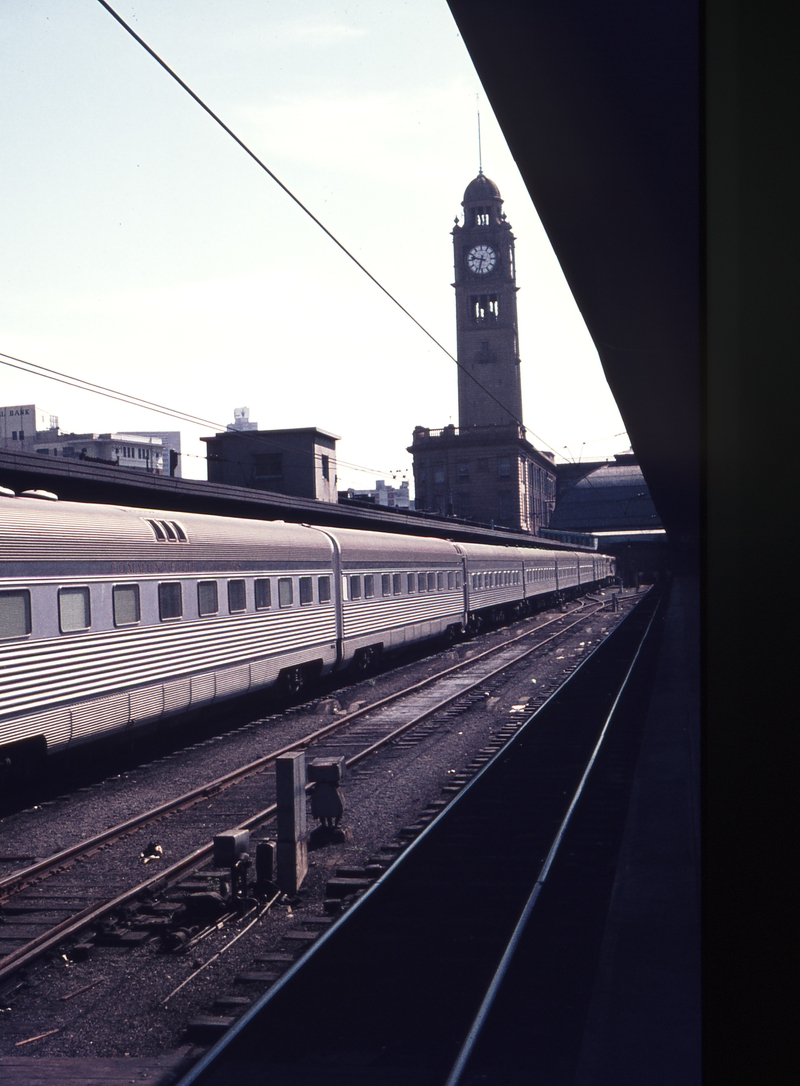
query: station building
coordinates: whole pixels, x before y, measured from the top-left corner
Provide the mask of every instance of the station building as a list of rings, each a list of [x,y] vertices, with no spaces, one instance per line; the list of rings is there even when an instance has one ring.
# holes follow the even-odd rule
[[[465,189],[463,225],[456,221],[453,231],[457,334],[459,424],[436,429],[417,425],[408,451],[413,455],[416,509],[449,515],[534,533],[548,526],[556,498],[556,475],[553,455],[537,450],[527,438],[523,422],[517,318],[514,236],[504,213],[498,186],[481,172]]]

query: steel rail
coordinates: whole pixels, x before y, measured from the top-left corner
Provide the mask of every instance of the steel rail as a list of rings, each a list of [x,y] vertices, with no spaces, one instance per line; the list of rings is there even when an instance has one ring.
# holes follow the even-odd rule
[[[582,606],[537,627],[409,687],[361,708],[347,717],[244,767],[248,772],[275,758],[280,754],[303,746],[360,716],[392,702],[434,681],[477,662],[532,635],[555,622],[580,612],[580,618],[552,634],[494,670],[429,707],[404,724],[348,759],[346,765],[351,766],[394,740],[446,706],[505,671],[602,609],[587,612]],[[0,983],[67,939],[79,933],[111,912],[130,903],[146,891],[171,884],[200,867],[213,855],[213,841],[193,850],[190,854],[135,886],[104,902],[96,902],[45,932],[0,960]],[[84,852],[142,823],[146,816],[139,816],[82,844]],[[254,830],[270,820],[277,813],[277,804],[273,803],[236,826],[235,830]],[[209,784],[155,810],[173,810],[180,800],[188,805],[187,795],[199,799],[220,791]],[[245,774],[240,769],[217,780],[228,783]],[[80,846],[73,846],[66,861],[80,855]],[[49,871],[57,865],[53,862],[43,861]],[[306,791],[310,791],[313,785],[307,784]],[[60,862],[65,862],[62,852]]]
[[[95,836],[76,843],[47,858],[0,879],[0,901],[7,899],[34,880],[85,854],[167,814],[209,797],[251,774],[258,772],[279,756],[309,745],[330,733],[346,726],[367,713],[394,702],[431,684],[535,634],[539,631],[571,614],[586,610],[584,604],[537,626],[437,673],[343,716],[329,724],[224,775],[103,831]]]
[[[444,1086],[459,1086],[470,1058],[527,926],[534,908],[595,762],[619,703],[626,689],[656,616],[661,609],[657,606],[650,618],[605,719],[599,736],[566,812],[540,870],[533,888],[526,902],[500,960],[484,997]]]

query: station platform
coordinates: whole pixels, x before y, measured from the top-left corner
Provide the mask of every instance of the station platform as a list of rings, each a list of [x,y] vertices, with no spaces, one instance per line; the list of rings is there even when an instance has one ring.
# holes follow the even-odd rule
[[[574,1086],[676,1086],[699,1086],[701,1081],[700,792],[700,685],[699,586],[697,578],[674,578],[653,692],[645,725],[618,867]]]

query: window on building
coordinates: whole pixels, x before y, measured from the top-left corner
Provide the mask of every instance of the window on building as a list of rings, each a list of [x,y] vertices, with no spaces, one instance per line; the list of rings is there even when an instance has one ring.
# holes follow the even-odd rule
[[[402,575],[396,572],[393,576],[393,594],[402,594]]]
[[[487,207],[477,207],[474,212],[474,226],[490,226],[490,209]]]
[[[358,575],[350,575],[350,598],[354,600],[361,598],[361,577]]]
[[[182,585],[178,582],[160,583],[158,587],[159,603],[159,614],[162,621],[182,617]]]
[[[293,588],[292,578],[278,578],[278,597],[279,607],[284,608],[291,607],[293,603]]]
[[[30,590],[17,590],[0,592],[0,639],[4,639],[22,637],[30,634],[31,628]]]
[[[365,598],[374,598],[374,575],[364,575],[364,594]]]
[[[469,463],[462,463],[464,462],[458,464],[457,468],[458,478],[459,482],[465,482],[469,481],[470,472],[469,471]]]
[[[510,477],[511,473],[511,460],[507,457],[498,458],[498,476],[502,478]]]
[[[255,476],[258,479],[277,479],[283,476],[282,454],[277,454],[258,454],[254,456]]]
[[[438,466],[434,468],[434,483],[439,484],[444,484],[446,475],[446,470],[444,466]]]
[[[201,616],[217,614],[219,609],[218,604],[218,587],[216,581],[202,581],[197,584],[198,608],[198,614]]]
[[[119,626],[131,625],[140,622],[140,601],[139,586],[135,584],[114,585],[112,594],[114,625]]]
[[[473,323],[480,325],[484,325],[493,324],[497,322],[499,315],[499,303],[497,295],[472,295],[470,298],[470,312]]]
[[[78,587],[60,589],[58,595],[60,628],[62,632],[70,632],[89,628],[91,624],[90,591],[88,587]]]
[[[299,601],[301,605],[313,604],[313,578],[309,576],[299,577]]]
[[[329,480],[329,456],[325,454],[321,454],[321,461],[322,475],[324,480]]]
[[[329,576],[320,576],[318,579],[318,594],[320,604],[331,602],[331,581]]]
[[[246,597],[246,583],[244,579],[236,579],[234,580],[229,580],[227,585],[228,597],[228,608],[230,613],[245,611],[247,606]]]

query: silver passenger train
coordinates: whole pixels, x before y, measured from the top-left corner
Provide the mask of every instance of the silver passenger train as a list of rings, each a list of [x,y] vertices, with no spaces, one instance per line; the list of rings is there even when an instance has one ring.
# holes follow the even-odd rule
[[[6,492],[0,498],[0,760],[7,764],[65,748],[278,683],[294,693],[311,680],[345,666],[366,670],[377,654],[425,639],[477,629],[484,617],[526,613],[537,598],[553,598],[609,582],[614,574],[614,560],[606,555],[464,543],[386,533],[75,503],[43,501]]]

